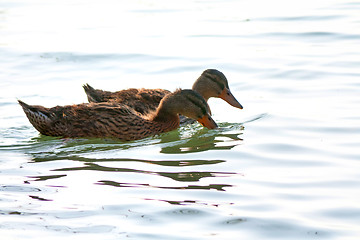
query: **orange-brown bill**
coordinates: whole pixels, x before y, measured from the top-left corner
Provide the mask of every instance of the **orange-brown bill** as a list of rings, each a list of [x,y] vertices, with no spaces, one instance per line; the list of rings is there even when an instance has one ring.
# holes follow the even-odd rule
[[[207,127],[209,129],[213,129],[217,128],[217,125],[215,121],[207,114],[202,117],[202,118],[196,120],[205,127]]]
[[[242,109],[243,109],[243,107],[236,99],[232,94],[229,89],[225,87],[223,91],[220,93],[219,98],[223,99],[224,100],[231,105],[237,108]]]

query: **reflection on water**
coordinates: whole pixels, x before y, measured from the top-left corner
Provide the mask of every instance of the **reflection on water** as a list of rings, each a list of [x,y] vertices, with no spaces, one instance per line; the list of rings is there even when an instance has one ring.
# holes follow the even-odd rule
[[[69,161],[81,163],[81,166],[71,167],[60,167],[49,170],[52,172],[61,172],[61,174],[56,174],[36,176],[28,176],[29,181],[47,181],[66,177],[69,172],[91,171],[106,172],[114,172],[118,178],[120,173],[131,173],[158,176],[178,182],[199,182],[203,178],[227,177],[239,173],[233,172],[205,171],[174,171],[174,169],[170,172],[158,171],[154,171],[132,168],[105,166],[106,164],[117,165],[128,165],[132,163],[140,163],[145,164],[145,168],[148,164],[166,167],[176,167],[180,169],[190,167],[213,165],[224,163],[226,160],[195,160],[191,159],[169,160],[156,160],[124,158],[108,158],[104,157],[98,158],[93,158],[83,155],[87,153],[106,153],[110,151],[115,151],[120,154],[122,150],[138,148],[151,144],[160,146],[160,152],[168,154],[191,153],[213,150],[229,150],[242,143],[243,139],[239,137],[243,134],[243,126],[238,124],[221,123],[219,129],[213,130],[208,130],[196,125],[182,127],[178,130],[151,138],[132,142],[121,142],[110,139],[62,139],[42,136],[31,139],[32,149],[26,150],[31,157],[31,162],[36,163],[42,163],[58,161]],[[98,179],[97,184],[121,187],[144,187],[164,189],[189,189],[225,191],[224,187],[232,187],[228,184],[220,184],[198,185],[190,184],[183,186],[172,186],[166,187],[140,183],[122,183],[115,181]]]
[[[244,140],[238,136],[243,134],[242,130],[245,128],[241,124],[231,123],[219,123],[219,129],[209,131],[202,129],[194,132],[190,129],[185,129],[187,137],[183,139],[180,133],[176,134],[166,135],[161,138],[161,143],[171,143],[166,146],[162,147],[160,152],[163,153],[173,154],[180,153],[185,153],[200,152],[210,150],[229,150],[238,145]],[[231,133],[225,133],[227,132],[233,132]]]
[[[139,184],[125,183],[121,183],[110,181],[100,181],[100,184],[118,187],[146,187],[163,189],[180,190],[186,190],[184,189],[193,190],[212,190],[212,189],[220,191],[225,191],[224,187],[231,187],[231,185],[217,184],[213,184],[206,186],[190,185],[183,187],[168,187],[152,186],[148,184]]]
[[[215,177],[231,175],[237,173],[221,172],[156,172],[140,170],[126,168],[108,167],[102,166],[99,164],[94,163],[98,159],[86,159],[85,161],[91,161],[83,163],[85,166],[69,168],[54,169],[51,171],[59,171],[63,172],[72,171],[78,171],[89,170],[94,171],[113,172],[122,173],[120,172],[131,173],[138,173],[154,175],[170,178],[176,181],[189,182],[199,181],[201,178],[208,177]],[[152,164],[156,164],[164,166],[191,166],[211,164],[215,164],[225,162],[221,160],[212,160],[208,161],[204,160],[196,160],[192,161],[187,160],[179,161],[152,161],[148,160],[128,159],[110,159],[111,163],[118,162],[144,162]],[[32,176],[29,178],[36,178],[37,182],[38,180],[44,181],[50,179],[58,178],[67,176],[65,174],[61,174],[61,175],[41,176],[36,177]],[[68,158],[65,160],[79,160],[72,158]],[[105,158],[100,162],[107,162]]]

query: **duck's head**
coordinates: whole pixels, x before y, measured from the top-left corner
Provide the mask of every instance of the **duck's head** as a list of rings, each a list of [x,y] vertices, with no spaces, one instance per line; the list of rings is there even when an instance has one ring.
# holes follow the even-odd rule
[[[234,107],[242,109],[243,107],[236,99],[232,94],[229,88],[228,81],[223,73],[215,69],[206,69],[201,75],[195,82],[192,89],[197,92],[202,96],[203,96],[206,101],[212,97],[217,97],[222,99]]]
[[[200,94],[192,90],[183,90],[179,89],[172,93],[167,95],[162,99],[158,108],[157,115],[158,118],[163,116],[170,115],[183,115],[189,118],[195,119],[201,124],[209,129],[213,129],[217,127],[217,125],[210,115],[210,112],[208,104]]]

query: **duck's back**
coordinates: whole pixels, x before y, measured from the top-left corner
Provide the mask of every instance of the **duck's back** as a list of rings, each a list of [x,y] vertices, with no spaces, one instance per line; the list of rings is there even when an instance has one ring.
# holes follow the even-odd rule
[[[160,89],[129,89],[125,90],[116,92],[112,95],[110,100],[115,102],[124,104],[129,107],[141,114],[146,114],[152,111],[155,111],[159,104],[161,99],[167,94],[171,92],[166,90]]]
[[[152,111],[156,110],[161,100],[166,94],[170,93],[170,91],[162,89],[137,89],[133,88],[125,90],[114,92],[105,91],[97,89],[92,88],[89,84],[84,85],[84,89],[88,97],[89,102],[107,102],[112,101],[123,104],[133,109],[141,114],[146,114]]]

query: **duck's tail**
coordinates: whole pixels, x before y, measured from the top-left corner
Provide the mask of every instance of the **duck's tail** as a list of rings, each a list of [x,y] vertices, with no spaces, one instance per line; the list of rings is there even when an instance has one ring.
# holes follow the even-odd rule
[[[102,98],[100,96],[98,92],[99,91],[95,89],[88,84],[84,84],[83,87],[87,96],[89,102],[102,102]]]
[[[41,133],[48,136],[47,132],[53,121],[49,112],[48,113],[48,109],[42,106],[30,105],[27,104],[20,100],[18,100],[19,103],[23,109],[28,119],[33,126]]]

